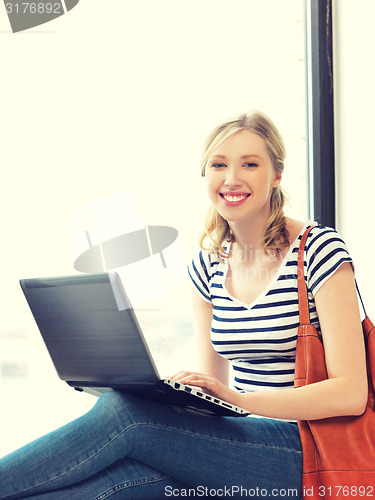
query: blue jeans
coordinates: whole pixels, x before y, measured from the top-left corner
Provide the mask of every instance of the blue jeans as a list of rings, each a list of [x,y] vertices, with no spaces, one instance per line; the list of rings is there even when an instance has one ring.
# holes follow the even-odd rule
[[[107,392],[100,397],[92,410],[78,419],[0,459],[0,499],[29,498],[33,500],[104,500],[133,499],[150,500],[191,496],[201,498],[217,496],[223,498],[242,497],[302,498],[302,452],[297,424],[269,419],[248,417],[241,418],[208,416],[177,406],[143,400],[120,392]]]

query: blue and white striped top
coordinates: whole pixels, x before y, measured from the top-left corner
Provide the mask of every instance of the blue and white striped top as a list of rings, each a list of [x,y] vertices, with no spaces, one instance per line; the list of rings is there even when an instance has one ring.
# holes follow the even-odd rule
[[[231,361],[234,379],[233,386],[240,391],[255,391],[293,388],[296,343],[299,320],[297,281],[297,260],[299,243],[306,226],[292,244],[277,273],[270,284],[254,302],[248,305],[230,295],[225,286],[228,262],[220,263],[210,251],[201,250],[189,267],[189,274],[201,297],[206,301],[213,304],[213,316],[211,330],[211,339],[214,349],[221,355]],[[311,322],[320,330],[314,299],[316,292],[343,262],[352,262],[346,246],[339,234],[331,228],[316,225],[310,232],[306,243],[305,262],[305,277],[307,284]]]

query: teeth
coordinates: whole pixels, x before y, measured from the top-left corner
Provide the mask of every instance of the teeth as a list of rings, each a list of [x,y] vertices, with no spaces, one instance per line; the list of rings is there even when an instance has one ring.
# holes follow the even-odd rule
[[[237,202],[246,198],[248,196],[244,195],[238,196],[224,195],[225,200],[226,200],[230,202]]]

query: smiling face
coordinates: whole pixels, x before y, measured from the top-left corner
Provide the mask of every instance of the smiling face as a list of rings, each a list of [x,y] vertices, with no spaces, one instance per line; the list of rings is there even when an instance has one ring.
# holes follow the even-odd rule
[[[270,201],[273,188],[277,187],[281,180],[281,174],[275,171],[264,140],[258,135],[247,130],[241,130],[231,135],[228,139],[213,151],[207,162],[205,172],[209,196],[213,205],[223,218],[229,222],[233,222],[257,217],[268,218],[271,212]]]

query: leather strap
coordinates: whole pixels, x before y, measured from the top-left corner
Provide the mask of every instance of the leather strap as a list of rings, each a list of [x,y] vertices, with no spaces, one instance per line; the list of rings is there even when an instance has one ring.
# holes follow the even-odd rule
[[[298,259],[298,269],[297,273],[298,277],[298,290],[299,312],[300,324],[306,325],[310,324],[308,297],[307,289],[304,272],[304,264],[305,246],[308,234],[314,226],[309,226],[306,230],[303,235],[299,246]]]
[[[355,281],[356,288],[358,296],[360,300],[363,310],[365,318],[367,317],[367,315],[363,300],[362,299],[358,286],[357,281]]]

